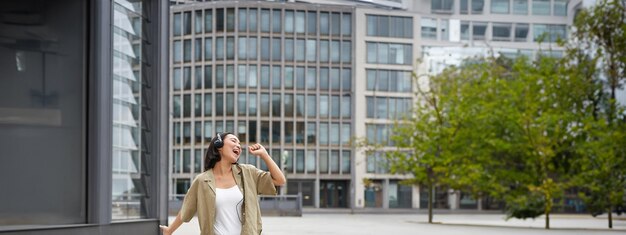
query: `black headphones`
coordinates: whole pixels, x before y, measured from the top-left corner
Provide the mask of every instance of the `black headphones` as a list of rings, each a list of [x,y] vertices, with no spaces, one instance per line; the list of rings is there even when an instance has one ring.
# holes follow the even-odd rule
[[[221,135],[221,133],[217,133],[217,135],[216,139],[213,144],[214,144],[215,147],[219,149],[219,148],[223,147],[224,143],[220,135]]]

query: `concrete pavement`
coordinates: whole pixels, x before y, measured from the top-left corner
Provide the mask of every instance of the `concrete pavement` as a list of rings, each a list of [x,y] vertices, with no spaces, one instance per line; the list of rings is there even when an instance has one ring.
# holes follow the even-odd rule
[[[504,215],[498,214],[434,214],[435,224],[427,224],[427,214],[379,214],[361,213],[357,214],[339,213],[306,213],[301,217],[263,217],[264,235],[321,234],[384,234],[388,235],[397,234],[427,234],[446,235],[469,234],[488,235],[505,234],[509,235],[526,234],[561,234],[565,235],[580,234],[626,234],[626,216],[617,217],[613,222],[614,230],[608,230],[606,217],[595,218],[587,215],[551,215],[551,230],[543,229],[545,223],[543,217],[533,220],[504,220]],[[199,228],[195,217],[190,223],[183,224],[175,234],[180,235],[194,235],[199,234]],[[170,216],[170,222],[174,218]]]

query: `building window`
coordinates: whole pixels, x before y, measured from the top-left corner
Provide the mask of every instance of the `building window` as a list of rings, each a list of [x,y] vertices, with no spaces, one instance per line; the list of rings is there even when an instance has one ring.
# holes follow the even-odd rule
[[[530,0],[513,0],[513,14],[520,15],[527,15],[528,13],[528,1]]]
[[[422,39],[432,39],[436,40],[437,38],[437,19],[431,18],[422,18],[421,21],[421,35]]]
[[[510,0],[492,0],[491,3],[491,11],[492,13],[507,14],[509,13],[509,10]]]
[[[453,13],[453,10],[454,0],[431,0],[431,12],[434,13]]]
[[[405,64],[410,65],[412,62],[412,44],[399,44],[385,43],[367,42],[367,54],[368,63],[389,64]]]
[[[381,16],[383,15],[366,15],[367,19],[367,35],[370,36],[386,37],[409,38],[413,38],[413,18],[411,17]]]
[[[485,34],[487,26],[487,24],[482,22],[473,22],[472,27],[472,39],[475,40],[485,40]]]
[[[550,0],[532,0],[532,14],[535,15],[550,15],[551,10],[550,5]]]
[[[460,28],[461,34],[460,36],[461,40],[469,40],[470,30],[470,23],[466,21],[461,21],[461,25]]]
[[[527,24],[521,24],[519,23],[515,25],[515,41],[518,42],[525,42],[529,41],[527,39],[529,29],[529,25]]]
[[[567,9],[568,1],[566,0],[554,0],[553,5],[554,15],[557,16],[567,16]]]
[[[492,39],[495,41],[510,41],[511,39],[511,29],[512,25],[511,24],[503,23],[493,23],[492,30]]]
[[[483,13],[484,5],[484,0],[471,0],[471,13],[474,14],[481,14]]]
[[[541,39],[542,37],[544,42],[555,42],[559,39],[565,40],[566,38],[566,26],[564,25],[537,24],[534,24],[533,27],[533,31],[534,41],[539,41],[540,37]]]

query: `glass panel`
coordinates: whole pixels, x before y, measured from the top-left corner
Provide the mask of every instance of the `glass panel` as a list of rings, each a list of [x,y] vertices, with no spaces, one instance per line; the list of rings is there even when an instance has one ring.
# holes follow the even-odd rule
[[[296,109],[296,117],[303,117],[304,115],[305,109],[305,96],[301,94],[297,94],[299,95],[296,95],[296,103],[295,101]]]
[[[206,117],[210,117],[212,114],[212,95],[207,93],[207,94],[204,95],[204,116]]]
[[[328,145],[329,141],[328,130],[328,123],[320,123],[319,126],[320,145]]]
[[[261,66],[261,77],[260,75],[261,83],[261,88],[265,88],[266,89],[270,87],[270,67],[266,65],[262,65],[264,66]],[[255,73],[257,72],[255,71],[254,71]]]
[[[183,31],[184,35],[188,35],[192,33],[191,32],[192,24],[191,26],[192,21],[192,17],[191,12],[184,12],[183,19]],[[122,25],[117,25],[120,26]]]
[[[249,136],[248,134],[249,142],[250,143],[256,143],[257,141],[257,124],[256,120],[254,120],[248,122],[248,128]]]
[[[272,143],[280,143],[281,131],[281,127],[280,122],[276,121],[275,121],[273,122],[272,123],[272,130],[271,128],[272,134]]]
[[[296,77],[296,88],[302,90],[305,88],[305,71],[304,67],[297,67],[296,70],[295,79]]]
[[[223,32],[224,28],[224,9],[216,9],[216,15],[215,19],[216,23],[216,31],[219,32]]]
[[[436,39],[437,37],[437,20],[432,18],[422,18],[421,23],[421,37],[424,39]]]
[[[306,160],[306,172],[310,174],[315,174],[316,172],[316,155],[315,150],[309,150],[307,151]]]
[[[320,56],[319,60],[322,62],[328,62],[329,58],[329,42],[325,40],[321,40],[323,41],[320,41]]]
[[[249,111],[248,115],[252,116],[256,116],[257,111],[256,94],[252,93],[250,94],[249,95],[248,101],[249,103]]]
[[[296,14],[295,23],[296,33],[304,33],[305,31],[305,12],[303,11],[297,11]]]
[[[342,151],[342,155],[341,170],[342,174],[349,174],[351,171],[351,152],[349,151]]]
[[[279,66],[272,66],[272,88],[276,89],[280,89],[281,87],[281,67]],[[268,68],[267,75],[269,78],[269,70]]]
[[[284,79],[285,79],[284,83],[285,89],[293,89],[294,85],[294,69],[295,68],[286,66],[284,69]],[[275,87],[275,89],[277,88],[279,87]]]
[[[310,35],[315,35],[317,32],[317,13],[312,11],[308,11],[310,12],[307,12],[307,33]]]
[[[471,0],[472,12],[470,13],[475,14],[482,14],[484,6],[484,0]]]
[[[281,48],[281,39],[279,38],[272,38],[272,60],[275,61],[281,61],[281,57],[282,53]]]
[[[332,13],[331,16],[331,34],[334,35],[339,35],[340,33],[340,14],[338,13]]]
[[[271,24],[270,23],[270,13],[269,9],[262,9],[261,12],[261,32],[269,32]]]
[[[252,38],[248,38],[248,59],[252,60],[256,60],[257,58],[257,38],[256,38],[250,37]]]
[[[341,106],[341,116],[345,118],[350,118],[351,116],[351,99],[350,95],[344,95],[343,97],[342,95]]]
[[[307,68],[306,76],[305,81],[306,79],[306,85],[307,89],[311,90],[315,90],[317,86],[317,80],[316,82],[317,75],[316,71],[317,72],[315,68]]]
[[[297,40],[296,41],[296,47],[295,51],[296,61],[304,61],[305,59],[305,40],[303,39],[299,39]]]
[[[315,62],[316,60],[317,55],[316,54],[317,50],[316,45],[316,40],[313,40],[310,39],[306,40],[306,57],[308,62]]]
[[[294,59],[294,43],[293,39],[285,39],[284,50],[285,55],[284,56],[285,61],[293,61]]]
[[[191,53],[192,55],[191,48],[191,40],[184,40],[183,43],[183,56],[184,62],[190,62],[191,60]]]
[[[294,14],[293,10],[286,10],[285,13],[285,32],[288,33],[293,33],[294,31]]]
[[[509,12],[509,8],[510,0],[491,0],[491,12],[493,13],[508,14]]]
[[[226,115],[231,116],[235,115],[234,114],[234,104],[235,100],[234,95],[233,93],[227,93],[226,96],[225,100],[226,102]],[[230,128],[229,131],[233,129],[231,128]]]
[[[492,27],[493,39],[495,41],[510,41],[511,39],[511,29],[512,25],[510,24],[498,24],[494,23]]]
[[[307,117],[312,117],[312,118],[316,117],[317,104],[315,95],[309,95],[308,94],[306,103],[307,107],[306,111]]]
[[[200,117],[202,114],[202,95],[200,94],[195,94],[194,97],[194,116],[196,117]]]
[[[281,98],[280,94],[272,94],[272,116],[275,117],[280,117],[281,115]]]
[[[328,35],[329,33],[329,13],[327,12],[321,12],[320,15],[320,34],[323,35]]]
[[[328,173],[329,168],[328,167],[329,160],[328,155],[328,150],[320,150],[319,153],[319,161],[320,173]]]
[[[296,153],[296,173],[304,173],[305,161],[305,155],[304,150],[297,150]]]
[[[351,35],[351,18],[352,20],[351,14],[347,13],[343,13],[342,17],[341,28],[342,35],[347,35],[347,36]]]
[[[194,20],[195,28],[194,26],[195,31],[193,31],[197,34],[202,33],[203,28],[202,26],[203,20],[202,11],[198,10],[199,11],[195,11],[195,16]]]
[[[535,15],[550,15],[551,10],[550,5],[550,0],[532,0],[532,14]]]
[[[258,19],[257,16],[257,9],[249,9],[249,18],[248,16],[249,24],[249,31],[252,32],[256,32],[257,30],[257,23]]]
[[[176,36],[181,36],[182,34],[182,18],[181,13],[175,13],[173,17],[173,35]]]
[[[485,38],[485,34],[487,26],[486,23],[473,22],[472,34],[473,36],[471,37],[475,40],[484,40]]]
[[[351,63],[352,56],[351,49],[352,49],[350,41],[343,41],[341,44],[341,61],[344,63]]]
[[[238,21],[239,25],[238,30],[241,32],[245,32],[247,29],[247,22],[248,22],[247,18],[248,14],[247,13],[247,9],[243,8],[239,8],[238,13],[239,18]]]
[[[265,37],[263,38],[261,38],[261,60],[268,61],[270,60],[270,39]]]
[[[331,152],[330,161],[330,165],[331,173],[339,173],[340,165],[340,160],[339,151],[334,150],[332,151]]]
[[[241,93],[237,95],[237,105],[238,115],[241,116],[245,116],[246,114],[247,108],[246,104],[247,96],[245,93]],[[241,136],[238,137],[241,138]]]
[[[281,31],[281,24],[282,26],[281,17],[281,10],[279,9],[274,9],[272,12],[273,16],[272,21],[272,32],[276,33],[280,33]]]
[[[269,106],[270,108],[269,94],[265,93],[262,93],[261,96],[260,104],[261,110],[261,116],[265,117],[269,117]]]
[[[370,15],[366,15],[366,21],[367,27],[366,25],[367,31],[367,36],[377,36],[377,21],[379,16]]]
[[[86,147],[88,137],[98,133],[87,133],[88,119],[87,87],[93,80],[86,72],[110,68],[103,65],[109,64],[114,68],[112,76],[99,78],[113,86],[113,119],[127,128],[115,133],[127,137],[133,133],[140,133],[142,123],[136,113],[141,110],[141,101],[134,97],[133,88],[140,86],[142,77],[137,77],[141,61],[141,51],[132,48],[141,44],[132,40],[141,40],[141,26],[137,32],[131,23],[138,19],[137,14],[114,3],[115,26],[113,36],[102,41],[114,43],[112,49],[113,59],[94,68],[87,65],[90,60],[90,29],[89,19],[93,18],[87,1],[72,0],[68,1],[2,1],[0,31],[0,108],[0,202],[0,229],[5,233],[23,234],[44,232],[33,230],[30,226],[78,224],[87,224],[87,184],[86,167],[88,159]],[[135,188],[126,172],[134,170],[133,160],[137,159],[138,151],[120,151],[113,151],[112,161],[114,169],[124,170],[124,188]],[[136,216],[146,216],[137,211]],[[102,26],[99,30],[108,31]],[[107,198],[112,195],[100,195]],[[139,27],[143,21],[138,20]]]
[[[246,59],[247,57],[247,48],[248,42],[246,37],[239,37],[238,40],[238,49],[237,47],[238,55],[238,59]]]
[[[567,6],[568,0],[554,0],[553,7],[554,5],[554,15],[557,16],[567,16]]]
[[[528,13],[528,0],[513,0],[513,13],[519,15],[527,15]]]
[[[204,27],[205,33],[210,33],[212,32],[213,24],[212,10],[211,9],[207,9],[206,11],[205,9],[204,22]]]
[[[306,133],[307,143],[311,145],[308,146],[314,145],[317,141],[316,123],[314,122],[308,122],[307,124],[307,128]]]
[[[291,121],[287,121],[283,124],[285,125],[284,130],[284,141],[286,145],[292,145],[293,143],[293,127],[294,129],[293,122]]]

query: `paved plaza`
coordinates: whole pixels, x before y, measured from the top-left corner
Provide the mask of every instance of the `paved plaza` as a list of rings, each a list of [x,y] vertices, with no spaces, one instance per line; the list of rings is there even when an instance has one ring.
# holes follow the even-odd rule
[[[264,235],[322,234],[335,234],[339,235],[356,234],[383,234],[387,235],[404,234],[425,234],[448,235],[472,234],[487,235],[558,234],[568,235],[577,234],[626,234],[626,216],[617,217],[613,222],[614,230],[608,230],[606,217],[599,217],[595,218],[587,215],[551,215],[551,230],[542,229],[545,222],[543,217],[533,220],[519,220],[513,219],[506,221],[501,214],[434,214],[435,225],[426,223],[428,216],[422,213],[416,214],[371,214],[360,213],[356,214],[342,213],[306,213],[301,217],[263,217]],[[184,223],[174,235],[199,235],[199,230],[196,217],[189,223]],[[170,216],[170,222],[174,218]]]

